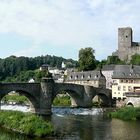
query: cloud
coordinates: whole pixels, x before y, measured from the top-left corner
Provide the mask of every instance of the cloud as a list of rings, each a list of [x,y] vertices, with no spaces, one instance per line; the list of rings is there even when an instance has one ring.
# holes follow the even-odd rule
[[[31,55],[36,53],[36,52],[39,53],[38,50],[40,47],[40,45],[38,44],[34,44],[28,48],[27,49],[25,45],[25,48],[21,50],[14,53],[15,56],[33,56]],[[40,54],[40,55],[41,55],[42,54]],[[36,54],[36,55],[37,55],[37,54]],[[39,55],[39,54],[38,54],[38,55]]]
[[[94,48],[98,58],[101,58],[108,55],[117,48],[117,28],[123,26],[132,26],[135,30],[139,30],[139,23],[140,15],[137,14],[140,12],[139,6],[140,2],[137,0],[128,0],[127,2],[123,0],[105,0],[107,1],[101,0],[19,0],[0,0],[0,33],[14,33],[18,35],[32,40],[39,43],[43,42],[47,44],[52,44],[59,47],[63,47],[66,49],[67,46],[77,47],[78,48],[90,46]],[[30,47],[29,52],[34,49],[34,47]],[[139,32],[136,31],[136,39]],[[21,54],[25,53],[23,49],[23,53],[21,50]]]

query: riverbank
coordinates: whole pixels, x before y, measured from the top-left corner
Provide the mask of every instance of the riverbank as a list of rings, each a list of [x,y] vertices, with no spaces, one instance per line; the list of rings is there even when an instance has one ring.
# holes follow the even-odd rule
[[[140,120],[140,108],[128,107],[124,107],[126,108],[122,108],[117,110],[113,112],[108,113],[111,118],[116,118],[124,120],[128,121],[126,120]]]
[[[30,136],[42,137],[45,136],[52,136],[54,132],[54,130],[52,124],[49,122],[47,122],[41,119],[40,117],[30,113],[25,113],[17,111],[0,111],[0,126],[11,130],[16,132],[24,134]]]

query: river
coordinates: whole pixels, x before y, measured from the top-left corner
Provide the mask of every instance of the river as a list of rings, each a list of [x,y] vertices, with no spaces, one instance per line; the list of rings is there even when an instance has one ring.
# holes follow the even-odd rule
[[[58,108],[52,108],[53,114],[50,118],[55,128],[55,132],[59,135],[57,137],[53,138],[29,138],[25,136],[5,130],[1,128],[0,129],[0,140],[139,140],[140,138],[140,132],[139,134],[140,126],[140,122],[138,121],[129,121],[129,122],[116,119],[111,119],[105,116],[101,109],[96,108],[88,109],[84,109]],[[20,109],[18,110],[21,110],[25,112],[29,112],[27,107],[19,107]],[[2,106],[2,109],[7,109],[5,108],[9,106]],[[11,105],[10,108],[11,110]]]

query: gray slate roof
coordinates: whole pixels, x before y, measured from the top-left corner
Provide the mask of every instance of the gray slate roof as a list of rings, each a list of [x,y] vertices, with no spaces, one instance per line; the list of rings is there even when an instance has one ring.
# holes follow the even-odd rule
[[[69,73],[67,77],[67,81],[76,81],[74,80],[79,81],[85,81],[89,80],[90,81],[94,80],[98,80],[102,77],[105,78],[100,71],[98,71],[94,70],[96,71],[91,71],[77,72],[73,72]]]
[[[136,65],[116,65],[113,73],[112,79],[121,79],[125,78],[132,79],[136,79],[140,78],[140,66]]]
[[[103,71],[114,71],[115,67],[116,66],[112,64],[110,65],[103,65],[102,70]]]

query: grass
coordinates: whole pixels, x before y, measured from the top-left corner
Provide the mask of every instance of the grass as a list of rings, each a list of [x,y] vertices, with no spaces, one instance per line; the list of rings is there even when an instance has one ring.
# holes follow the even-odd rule
[[[37,116],[33,114],[29,113],[25,113],[17,111],[0,111],[0,126],[1,126],[8,129],[21,133],[25,134],[26,135],[41,137],[45,136],[49,136],[53,135],[53,131],[54,132],[52,124],[49,122],[44,121],[44,120]]]
[[[56,96],[56,97],[53,102],[53,105],[56,106],[70,106],[71,105],[71,101],[69,96]]]
[[[128,107],[124,107],[126,108],[122,108],[114,112],[109,113],[109,117],[110,115],[112,118],[116,118],[128,121],[129,120],[140,120],[140,108]]]

